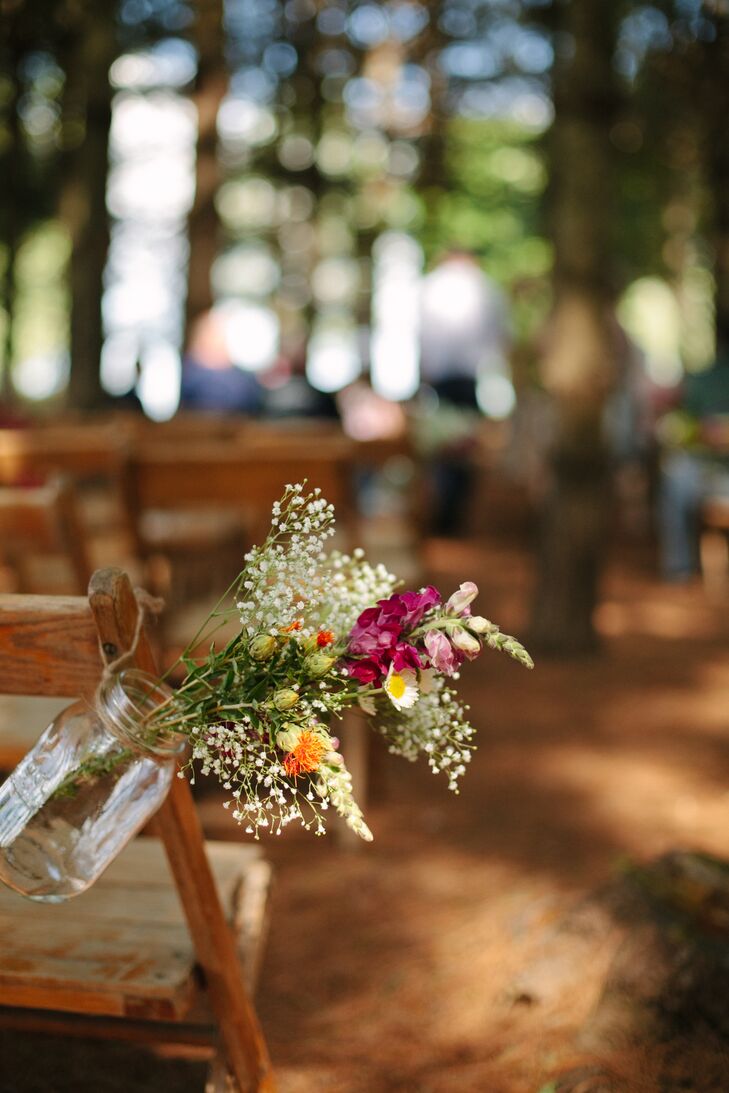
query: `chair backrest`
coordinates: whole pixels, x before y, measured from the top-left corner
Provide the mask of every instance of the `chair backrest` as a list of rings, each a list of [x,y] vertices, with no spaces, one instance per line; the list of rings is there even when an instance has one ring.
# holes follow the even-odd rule
[[[129,460],[129,508],[138,512],[149,509],[190,508],[223,505],[237,508],[248,515],[254,538],[268,527],[271,505],[282,496],[284,485],[306,479],[311,487],[319,487],[326,498],[335,505],[339,521],[345,525],[351,514],[353,497],[352,484],[353,444],[342,435],[278,436],[230,442],[203,442],[195,444],[150,441],[139,446]]]
[[[69,591],[80,593],[86,589],[92,572],[75,491],[70,480],[63,476],[54,476],[47,485],[35,487],[18,487],[0,486],[0,558],[13,569],[15,590],[21,592],[51,592],[56,589],[49,577],[39,578],[39,572],[47,574],[47,557],[52,554],[62,559],[69,571],[67,578]],[[46,560],[43,569],[34,564],[42,558]]]
[[[104,660],[112,661],[131,647],[137,625],[138,604],[127,575],[119,568],[96,570],[90,583],[88,596],[0,595],[0,694],[77,697],[92,694],[99,680]],[[134,661],[141,667],[155,672],[154,656],[147,632],[143,627],[138,640]]]
[[[124,437],[110,430],[108,426],[82,425],[75,424],[23,429],[0,430],[0,482],[9,485],[43,482],[52,473],[66,473],[78,479],[117,474],[121,466],[126,445]]]

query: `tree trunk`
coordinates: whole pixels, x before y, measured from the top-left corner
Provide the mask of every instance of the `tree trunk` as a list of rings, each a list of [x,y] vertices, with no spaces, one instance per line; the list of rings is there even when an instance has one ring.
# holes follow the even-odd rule
[[[0,63],[8,84],[8,93],[2,109],[2,125],[5,132],[5,143],[0,159],[0,176],[3,180],[3,195],[0,204],[0,238],[5,248],[5,262],[0,282],[0,306],[4,310],[6,319],[0,350],[0,404],[12,405],[15,395],[12,380],[12,369],[14,361],[14,340],[16,287],[15,276],[15,261],[26,217],[23,208],[25,150],[22,145],[18,109],[20,90],[18,80],[18,71],[23,51],[17,28],[12,20],[8,20],[7,32],[0,53]]]
[[[615,374],[615,344],[608,270],[611,256],[610,179],[612,160],[609,131],[616,104],[612,62],[618,12],[601,0],[581,0],[580,4],[562,1],[556,11],[561,23],[554,73],[555,116],[550,138],[552,236],[555,250],[554,305],[542,362],[542,379],[553,403],[555,429],[548,461],[552,480],[541,510],[537,592],[533,608],[530,645],[559,655],[592,651],[597,643],[592,618],[596,603],[609,514],[608,457],[602,433],[603,408]]]
[[[111,120],[111,88],[109,82],[109,68],[115,54],[114,11],[103,6],[88,5],[78,28],[78,37],[70,59],[65,110],[82,115],[86,133],[79,146],[70,154],[69,169],[61,200],[61,213],[69,229],[72,245],[70,264],[71,313],[70,336],[71,367],[67,400],[75,408],[90,410],[102,404],[104,396],[100,381],[100,358],[103,341],[102,312],[103,278],[109,243],[109,228],[106,200],[109,131]]]
[[[218,252],[219,238],[219,222],[214,202],[220,178],[217,150],[217,117],[220,105],[227,91],[228,80],[224,54],[223,10],[221,0],[199,0],[196,6],[197,14],[193,36],[199,54],[198,70],[193,98],[198,114],[198,131],[196,157],[196,186],[194,203],[188,218],[189,256],[185,341],[189,341],[190,328],[196,317],[209,309],[213,303],[211,276],[212,267]]]
[[[729,348],[729,142],[726,131],[729,108],[729,82],[726,75],[729,64],[729,16],[717,7],[714,17],[715,37],[713,41],[704,43],[702,47],[706,52],[700,80],[700,102],[699,123],[703,130],[703,154],[706,178],[710,191],[711,217],[710,236],[713,247],[713,269],[715,285],[715,321],[717,348],[726,352]]]

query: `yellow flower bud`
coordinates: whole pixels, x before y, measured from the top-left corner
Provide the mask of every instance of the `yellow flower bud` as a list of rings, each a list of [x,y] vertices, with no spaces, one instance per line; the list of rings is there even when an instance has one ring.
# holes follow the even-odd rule
[[[249,645],[248,650],[251,657],[257,661],[264,661],[270,659],[276,650],[277,644],[275,637],[269,634],[261,633],[252,639]]]
[[[278,711],[283,712],[291,708],[297,704],[299,700],[299,696],[297,692],[289,688],[285,688],[276,692],[273,697],[273,704]]]
[[[306,657],[304,664],[305,669],[309,675],[314,678],[325,676],[335,663],[336,658],[328,656],[322,653],[314,653]]]
[[[279,748],[284,751],[291,751],[295,747],[299,740],[302,730],[300,726],[292,723],[285,723],[279,732],[276,737],[276,743]]]

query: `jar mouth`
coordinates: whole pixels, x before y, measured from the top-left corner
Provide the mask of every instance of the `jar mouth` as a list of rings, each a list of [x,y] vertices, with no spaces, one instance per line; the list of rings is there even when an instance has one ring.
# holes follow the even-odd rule
[[[174,693],[167,685],[150,674],[133,668],[124,670],[104,681],[100,689],[100,712],[113,731],[136,749],[169,759],[182,752],[186,744],[186,736],[167,728],[155,728],[153,718],[154,712],[167,703]]]

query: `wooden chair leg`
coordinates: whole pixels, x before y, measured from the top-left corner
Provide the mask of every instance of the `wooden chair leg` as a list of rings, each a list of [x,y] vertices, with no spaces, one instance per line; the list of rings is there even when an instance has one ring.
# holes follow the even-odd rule
[[[205,1093],[237,1093],[234,1082],[228,1070],[223,1052],[219,1050],[211,1063],[208,1072],[205,1088]]]
[[[204,973],[211,1006],[219,1028],[226,1061],[241,1093],[274,1093],[275,1087],[268,1051],[254,1010],[245,988],[234,939],[221,906],[205,851],[201,827],[188,784],[185,780],[175,779],[169,795],[158,815],[158,823],[201,967]]]
[[[204,974],[211,1005],[219,1030],[226,1061],[238,1087],[238,1093],[274,1093],[275,1085],[267,1048],[256,1014],[247,993],[233,935],[223,911],[205,850],[203,832],[187,780],[175,778],[169,794],[156,819],[190,931],[198,962]],[[108,661],[130,647],[138,614],[138,606],[128,580],[118,581],[119,571],[109,570],[93,576],[90,585],[90,602],[97,626],[103,654]],[[138,636],[135,660],[138,666],[150,672],[156,672],[155,658],[146,632],[142,630]]]

